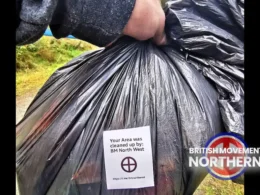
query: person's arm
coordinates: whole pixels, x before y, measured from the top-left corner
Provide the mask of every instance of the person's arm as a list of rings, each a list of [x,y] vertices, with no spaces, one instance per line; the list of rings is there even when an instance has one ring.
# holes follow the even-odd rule
[[[157,43],[160,43],[159,39],[162,39],[165,17],[162,9],[159,0],[16,0],[17,6],[17,17],[16,40],[16,45],[22,45],[32,43],[38,40],[44,33],[47,27],[50,26],[53,35],[57,38],[67,37],[68,35],[72,35],[78,38],[89,42],[98,46],[105,46],[119,37],[123,34],[131,36],[137,39],[142,40],[154,37]]]

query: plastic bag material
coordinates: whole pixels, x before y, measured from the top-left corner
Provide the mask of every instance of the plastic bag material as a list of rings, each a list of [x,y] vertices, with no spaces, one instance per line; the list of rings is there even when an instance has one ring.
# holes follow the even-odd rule
[[[158,48],[149,41],[140,42],[127,37],[122,38],[108,48],[84,54],[74,59],[66,65],[55,72],[40,90],[28,109],[24,117],[17,126],[16,140],[17,176],[21,195],[80,195],[85,194],[94,195],[98,194],[103,195],[146,195],[192,194],[208,172],[206,170],[188,169],[188,150],[192,147],[203,147],[210,137],[219,132],[230,131],[243,135],[243,104],[244,100],[243,83],[243,41],[233,32],[229,31],[223,26],[228,25],[240,26],[238,22],[231,23],[229,18],[221,23],[202,17],[207,23],[199,28],[193,28],[197,18],[192,18],[190,14],[197,14],[196,9],[203,7],[211,7],[219,1],[201,1],[199,5],[194,1],[167,1],[165,12],[167,17],[166,23],[167,33],[171,41],[170,45]],[[151,130],[155,187],[136,189],[114,190],[107,190],[104,163],[102,135],[104,131],[136,127],[150,126]],[[231,9],[227,3],[215,13],[224,16]],[[207,13],[209,18],[213,18],[211,9]],[[229,39],[220,33],[233,35]],[[183,25],[177,25],[179,21],[188,22]],[[186,29],[191,34],[184,34]],[[170,28],[173,24],[177,28]],[[233,31],[240,28],[233,27]],[[207,31],[203,30],[208,25]]]
[[[206,173],[189,172],[187,157],[189,147],[202,147],[210,137],[223,130],[218,103],[218,94],[216,90],[194,67],[190,65],[180,53],[170,47],[162,49],[158,48],[149,42],[138,42],[134,40],[125,38],[110,48],[83,55],[75,59],[60,69],[51,77],[40,91],[26,113],[25,118],[17,125],[17,171],[21,194],[54,195],[75,194],[183,194],[189,188],[193,191],[196,187],[195,183],[201,181]],[[102,142],[102,131],[131,128],[150,125],[151,131],[156,187],[130,190],[107,190],[106,186]]]
[[[189,62],[208,79],[213,82],[219,93],[219,104],[226,131],[236,133],[244,137],[244,0],[238,0],[172,0],[166,2],[165,6],[166,18],[166,29],[172,45],[178,45],[179,49],[183,51],[187,61]]]

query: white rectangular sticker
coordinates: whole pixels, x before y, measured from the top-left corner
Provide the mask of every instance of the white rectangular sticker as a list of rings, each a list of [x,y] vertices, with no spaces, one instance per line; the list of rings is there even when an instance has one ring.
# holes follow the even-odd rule
[[[105,163],[106,175],[107,189],[122,189],[139,188],[150,187],[154,186],[154,181],[153,164],[151,143],[150,126],[145,126],[147,127],[142,127],[127,129],[120,130],[104,131],[103,136],[104,151]]]

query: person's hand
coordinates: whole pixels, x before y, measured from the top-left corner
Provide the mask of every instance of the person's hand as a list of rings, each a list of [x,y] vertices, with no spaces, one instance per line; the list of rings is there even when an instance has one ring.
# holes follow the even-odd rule
[[[130,36],[138,40],[146,40],[152,38],[157,45],[162,45],[166,44],[166,36],[164,32],[165,22],[165,15],[163,9],[162,9],[160,0],[136,0],[135,6],[133,10],[132,14],[126,26],[123,31],[123,34],[126,35]]]

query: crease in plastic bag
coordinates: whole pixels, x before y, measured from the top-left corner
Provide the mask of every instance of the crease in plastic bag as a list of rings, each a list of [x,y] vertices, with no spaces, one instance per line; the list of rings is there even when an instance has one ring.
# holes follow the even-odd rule
[[[209,138],[219,132],[230,131],[243,135],[243,113],[244,92],[243,87],[243,41],[238,32],[243,26],[239,18],[230,20],[237,13],[241,13],[241,5],[223,3],[217,12],[209,8],[222,1],[195,1],[168,1],[165,11],[167,18],[166,23],[168,35],[172,41],[171,45],[159,48],[149,41],[141,42],[126,37],[122,38],[108,48],[84,54],[74,59],[66,65],[55,72],[38,93],[23,118],[17,126],[16,145],[16,154],[17,176],[21,195],[80,195],[84,194],[117,195],[145,195],[192,194],[208,172],[204,169],[189,169],[188,164],[188,151],[190,147],[203,147]],[[107,190],[103,154],[102,135],[103,131],[122,129],[142,126],[150,126],[151,130],[155,187],[136,189],[114,190]],[[203,6],[211,19],[214,15],[219,14],[222,24],[212,20],[207,21],[208,28],[207,32],[202,29],[200,33],[194,32],[191,24],[187,41],[183,33],[182,26],[177,26],[179,15],[187,15],[188,20],[193,24],[191,14]],[[222,41],[221,50],[216,47],[218,40]],[[193,38],[201,35],[200,39],[194,38],[194,45],[189,41]],[[205,43],[201,43],[205,32]],[[206,38],[210,34],[212,42]],[[168,28],[174,24],[176,29]],[[190,50],[184,48],[189,45]],[[211,53],[208,48],[213,48]],[[216,54],[221,53],[221,58]],[[225,18],[227,14],[231,18]],[[233,25],[233,28],[226,28]],[[222,32],[230,36],[225,36]]]

